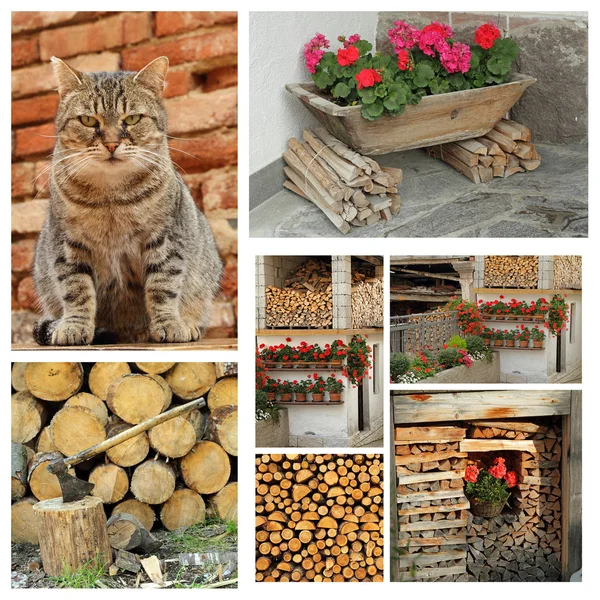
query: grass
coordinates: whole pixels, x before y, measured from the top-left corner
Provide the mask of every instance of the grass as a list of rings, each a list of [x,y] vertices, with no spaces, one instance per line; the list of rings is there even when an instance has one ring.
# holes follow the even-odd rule
[[[202,523],[197,524],[181,531],[176,531],[169,535],[167,543],[170,551],[180,553],[191,553],[211,551],[218,551],[235,550],[237,542],[237,525],[232,521],[227,522],[214,518],[208,518]],[[206,536],[206,529],[211,527],[224,525],[226,529],[224,533],[212,536]]]
[[[90,589],[99,588],[98,581],[102,576],[106,574],[106,569],[107,565],[101,562],[100,558],[96,556],[96,559],[91,559],[75,570],[70,570],[65,564],[63,567],[63,573],[58,576],[50,576],[49,579],[56,587],[65,588]]]

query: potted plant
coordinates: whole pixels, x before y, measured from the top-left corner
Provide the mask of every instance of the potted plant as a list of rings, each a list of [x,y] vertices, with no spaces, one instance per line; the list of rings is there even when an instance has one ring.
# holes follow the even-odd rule
[[[517,474],[513,471],[507,471],[504,458],[496,457],[491,467],[479,469],[475,464],[466,467],[464,478],[466,482],[465,493],[470,502],[470,509],[473,515],[481,517],[490,518],[500,515],[510,496],[509,489],[517,485]]]
[[[282,381],[278,380],[280,397],[280,402],[290,402],[292,397],[293,388],[293,384],[289,381],[285,380]]]
[[[549,307],[548,303],[545,298],[539,298],[534,305],[534,320],[543,321],[545,320]]]
[[[533,342],[533,348],[543,348],[543,343],[546,337],[546,335],[544,331],[536,326],[536,327],[531,330],[531,335]]]
[[[521,331],[517,329],[514,329],[510,330],[505,330],[505,334],[504,337],[505,341],[505,345],[508,347],[514,347],[515,345],[515,341],[519,336],[520,332]]]
[[[322,402],[324,398],[324,393],[326,390],[325,384],[325,380],[320,376],[316,373],[314,373],[314,378],[311,385],[309,390],[312,395],[312,402]]]
[[[269,377],[265,382],[262,389],[266,394],[267,400],[271,402],[275,401],[277,392],[279,391],[279,385],[277,381]]]
[[[519,51],[517,44],[509,38],[502,38],[500,30],[492,23],[483,25],[475,32],[473,45],[469,46],[456,41],[451,27],[440,23],[431,23],[420,30],[403,21],[396,21],[388,33],[395,54],[371,53],[372,45],[358,35],[337,38],[343,46],[334,51],[328,51],[331,42],[319,33],[304,46],[305,65],[312,75],[314,84],[288,84],[286,89],[297,96],[311,113],[336,137],[362,154],[381,154],[481,136],[490,131],[535,79],[517,74],[511,76],[511,67]]]
[[[492,334],[492,337],[493,345],[497,347],[503,346],[504,338],[505,340],[505,335],[504,331],[500,330],[494,330]]]
[[[367,376],[372,364],[371,357],[372,350],[366,341],[366,335],[357,334],[352,336],[351,340],[347,347],[346,364],[342,370],[342,374],[350,380],[353,385],[360,385],[365,377]]]
[[[482,338],[485,345],[488,346],[490,345],[491,338],[493,331],[494,330],[486,327],[483,331],[481,335]]]
[[[293,382],[293,390],[295,394],[295,402],[305,402],[307,394],[311,385],[309,381],[305,380],[298,381],[294,380]]]
[[[331,364],[342,364],[347,354],[347,345],[343,341],[338,339],[333,342],[330,347],[331,353]]]
[[[563,296],[556,294],[552,298],[548,306],[547,312],[545,316],[545,325],[553,335],[558,335],[561,330],[566,328],[569,318],[569,308]]]
[[[529,347],[529,344],[531,333],[530,329],[526,327],[523,327],[519,334],[518,338],[517,339],[519,348],[520,347]]]
[[[333,402],[337,402],[341,401],[341,394],[344,388],[344,385],[342,379],[336,379],[335,375],[331,374],[327,379],[325,383],[325,388],[329,393],[329,401]]]

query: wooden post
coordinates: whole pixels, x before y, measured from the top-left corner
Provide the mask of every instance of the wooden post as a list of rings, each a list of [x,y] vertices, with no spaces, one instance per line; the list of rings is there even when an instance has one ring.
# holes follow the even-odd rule
[[[563,416],[562,421],[563,442],[562,451],[562,572],[562,581],[568,581],[575,572],[582,568],[582,449],[581,445],[582,427],[582,420],[581,391],[571,391],[571,413]]]
[[[59,498],[42,501],[34,505],[33,510],[38,519],[40,549],[44,571],[51,576],[60,576],[65,570],[74,571],[89,561],[109,565],[112,561],[112,550],[107,536],[106,519],[101,498],[87,496],[81,501],[65,503]]]
[[[389,483],[388,485],[390,522],[389,527],[390,551],[390,581],[395,582],[400,581],[399,565],[400,565],[398,530],[398,512],[396,487],[396,467],[394,459],[395,445],[394,447],[395,434],[394,411],[394,403],[389,401],[390,415],[390,442],[392,449],[389,462]]]

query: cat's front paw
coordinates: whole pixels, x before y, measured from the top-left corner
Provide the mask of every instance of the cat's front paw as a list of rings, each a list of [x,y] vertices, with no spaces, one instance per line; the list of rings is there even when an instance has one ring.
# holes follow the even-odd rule
[[[179,343],[183,343],[198,340],[201,333],[197,326],[190,326],[182,320],[173,319],[159,324],[150,325],[150,336],[151,340],[156,342]]]
[[[41,321],[37,330],[36,340],[44,345],[69,346],[73,346],[88,345],[92,343],[94,336],[94,324],[89,322],[82,323],[77,321],[73,321],[68,318],[51,321]]]

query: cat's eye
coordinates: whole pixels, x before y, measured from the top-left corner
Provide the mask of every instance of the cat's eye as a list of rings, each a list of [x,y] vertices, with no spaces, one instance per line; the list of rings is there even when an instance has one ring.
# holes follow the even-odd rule
[[[94,127],[98,124],[98,120],[95,118],[91,116],[87,115],[81,115],[79,118],[80,122],[84,125],[88,127]]]
[[[129,115],[125,117],[124,122],[128,125],[134,125],[138,123],[141,119],[142,115],[138,114],[136,115]]]

